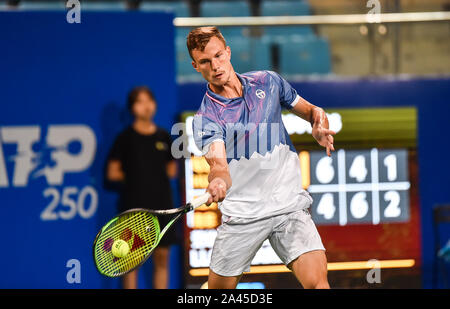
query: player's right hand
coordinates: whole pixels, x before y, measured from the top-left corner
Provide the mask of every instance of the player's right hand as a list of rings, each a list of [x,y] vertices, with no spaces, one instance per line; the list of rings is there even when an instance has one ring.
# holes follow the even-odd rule
[[[226,183],[222,178],[218,177],[215,177],[209,184],[207,188],[207,193],[208,191],[211,195],[206,204],[209,205],[214,202],[219,202],[223,201],[226,195],[227,187]]]

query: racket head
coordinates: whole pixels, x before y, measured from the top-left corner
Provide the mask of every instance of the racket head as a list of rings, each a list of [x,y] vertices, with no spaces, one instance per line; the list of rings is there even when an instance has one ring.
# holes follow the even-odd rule
[[[159,242],[160,238],[160,226],[157,217],[146,209],[131,209],[120,214],[109,221],[98,233],[94,241],[93,248],[93,256],[97,270],[102,274],[109,277],[119,277],[139,267],[148,259]],[[126,241],[129,246],[130,250],[126,256],[122,258],[115,257],[112,252],[112,244],[119,239]]]

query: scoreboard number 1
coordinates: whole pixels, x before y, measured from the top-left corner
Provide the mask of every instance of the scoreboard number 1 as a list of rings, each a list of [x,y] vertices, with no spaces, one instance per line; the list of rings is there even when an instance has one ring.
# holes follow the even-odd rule
[[[320,152],[310,152],[310,185],[308,189],[314,201],[311,207],[312,216],[317,224],[334,224],[338,225],[357,224],[375,224],[387,222],[405,222],[409,220],[409,192],[410,184],[408,176],[408,154],[406,149],[380,150],[374,148],[370,150],[340,150],[333,157],[329,157]]]

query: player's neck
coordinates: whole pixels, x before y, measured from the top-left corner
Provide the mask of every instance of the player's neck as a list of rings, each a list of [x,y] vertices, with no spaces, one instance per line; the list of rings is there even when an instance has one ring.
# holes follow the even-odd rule
[[[150,135],[156,132],[156,124],[151,120],[135,119],[135,120],[132,125],[134,130],[140,134],[146,135]]]
[[[233,69],[230,75],[230,77],[229,81],[222,86],[213,85],[211,82],[209,85],[210,89],[215,93],[226,98],[232,98],[241,97],[243,94],[242,84]]]

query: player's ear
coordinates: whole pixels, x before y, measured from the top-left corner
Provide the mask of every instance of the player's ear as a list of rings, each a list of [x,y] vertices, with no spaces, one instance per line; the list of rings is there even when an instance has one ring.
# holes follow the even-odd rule
[[[191,63],[194,69],[198,72],[199,72],[199,69],[195,61],[193,60]]]
[[[226,46],[226,51],[228,55],[228,56],[231,60],[231,48],[228,46]]]

